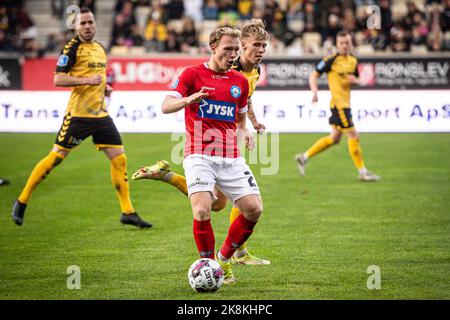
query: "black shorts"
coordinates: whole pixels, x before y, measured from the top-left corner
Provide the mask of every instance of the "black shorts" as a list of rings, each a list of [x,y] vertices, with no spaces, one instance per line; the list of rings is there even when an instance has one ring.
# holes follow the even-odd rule
[[[348,130],[353,129],[354,126],[352,118],[351,109],[349,108],[345,108],[339,109],[335,107],[336,108],[331,108],[331,116],[329,119],[329,124],[335,127],[339,130]]]
[[[122,141],[119,133],[113,121],[109,116],[100,118],[93,118],[73,117],[68,113],[64,118],[63,123],[59,131],[55,141],[55,144],[63,149],[69,150],[80,144],[85,139],[90,136],[93,136],[93,141],[97,148],[99,149],[107,147],[122,147]]]

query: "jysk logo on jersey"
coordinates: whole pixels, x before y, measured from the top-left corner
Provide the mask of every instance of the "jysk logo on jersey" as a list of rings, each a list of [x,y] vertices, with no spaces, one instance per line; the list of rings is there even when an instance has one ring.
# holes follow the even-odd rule
[[[235,122],[235,117],[236,107],[235,103],[220,101],[204,99],[199,104],[198,116],[201,118],[205,118],[218,120],[230,122]]]
[[[235,98],[239,98],[241,94],[241,90],[237,85],[233,85],[230,90],[231,95]]]
[[[60,55],[57,62],[57,66],[58,66],[62,67],[67,66],[69,58],[67,55]]]

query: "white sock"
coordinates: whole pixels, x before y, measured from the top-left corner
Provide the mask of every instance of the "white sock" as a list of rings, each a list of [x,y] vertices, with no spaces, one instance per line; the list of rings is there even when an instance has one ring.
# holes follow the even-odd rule
[[[305,163],[308,159],[308,156],[306,152],[304,153],[302,154],[304,155],[302,155],[305,161]]]
[[[167,182],[168,181],[169,181],[173,174],[173,173],[174,172],[170,171],[168,172],[167,172],[165,176],[164,176],[162,180]]]
[[[237,250],[234,255],[237,259],[238,258],[242,257],[248,253],[247,249],[243,249],[245,250]]]
[[[359,174],[365,174],[369,171],[365,168],[367,167],[362,167],[364,168],[358,169]]]
[[[218,259],[222,262],[226,263],[230,260],[228,259],[221,254],[220,251],[219,251],[217,255]]]

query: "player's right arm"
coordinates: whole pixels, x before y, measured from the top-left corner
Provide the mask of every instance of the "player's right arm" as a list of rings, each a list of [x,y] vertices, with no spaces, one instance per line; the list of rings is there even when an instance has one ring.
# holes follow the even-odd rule
[[[204,98],[208,96],[208,94],[204,88],[197,92],[193,93],[194,79],[196,77],[196,73],[193,69],[189,67],[185,69],[174,83],[171,89],[173,90],[167,95],[162,104],[161,109],[164,114],[173,113],[178,111],[193,103],[198,103]]]
[[[312,103],[314,103],[314,104],[318,102],[318,95],[317,97],[318,89],[318,79],[320,75],[315,71],[311,73],[309,79],[309,83],[310,89],[313,93]]]
[[[91,77],[79,77],[71,76],[67,74],[63,73],[56,73],[54,76],[54,85],[60,87],[71,87],[85,85],[98,85],[102,83],[102,76],[98,74]]]
[[[309,81],[310,90],[313,92],[313,97],[312,102],[317,104],[318,100],[318,95],[317,97],[318,89],[318,79],[323,73],[331,71],[331,67],[337,55],[335,54],[336,55],[329,56],[322,59],[316,66],[315,70],[310,74]]]
[[[208,96],[208,93],[204,91],[203,87],[200,91],[193,94],[187,97],[183,97],[179,98],[171,95],[167,96],[166,97],[163,102],[162,105],[161,109],[164,114],[172,113],[176,112],[193,103],[198,103],[204,98]]]
[[[100,74],[89,77],[82,77],[72,76],[69,74],[73,66],[75,65],[77,56],[77,51],[80,44],[80,41],[75,38],[66,44],[58,58],[57,65],[55,72],[53,81],[55,86],[62,87],[71,87],[85,85],[98,85],[102,83],[102,77]]]

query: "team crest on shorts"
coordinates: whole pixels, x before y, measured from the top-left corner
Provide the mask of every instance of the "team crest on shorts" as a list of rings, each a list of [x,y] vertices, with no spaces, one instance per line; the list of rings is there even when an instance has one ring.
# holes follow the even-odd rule
[[[233,85],[230,90],[231,95],[235,98],[239,98],[241,94],[241,90],[237,85]]]

